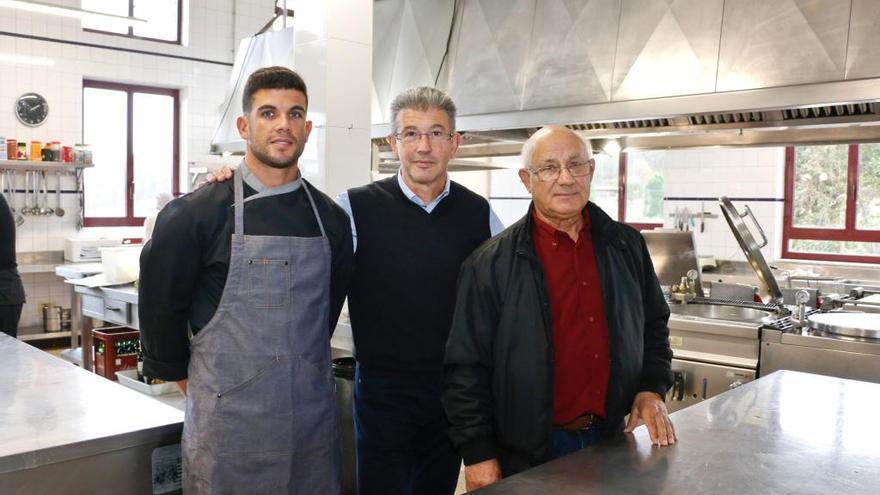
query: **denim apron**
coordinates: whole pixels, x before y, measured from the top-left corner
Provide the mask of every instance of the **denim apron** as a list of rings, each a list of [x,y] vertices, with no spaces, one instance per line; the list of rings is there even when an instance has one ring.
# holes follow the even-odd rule
[[[222,297],[213,319],[192,338],[188,389],[182,445],[185,493],[274,494],[339,494],[341,487],[339,421],[330,362],[329,295],[331,252],[324,227],[306,182],[302,183],[320,228],[322,237],[244,236],[244,202],[281,193],[268,190],[244,199],[241,171],[234,174],[235,220],[228,276]]]

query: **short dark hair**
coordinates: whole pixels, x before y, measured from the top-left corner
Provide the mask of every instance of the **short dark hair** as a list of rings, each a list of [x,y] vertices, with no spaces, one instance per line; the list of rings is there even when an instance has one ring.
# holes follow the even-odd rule
[[[248,114],[251,108],[254,93],[262,89],[293,89],[299,91],[305,96],[307,107],[308,103],[308,95],[306,85],[302,77],[292,70],[286,67],[280,66],[272,66],[258,69],[250,75],[245,86],[242,99],[242,103],[243,113]]]

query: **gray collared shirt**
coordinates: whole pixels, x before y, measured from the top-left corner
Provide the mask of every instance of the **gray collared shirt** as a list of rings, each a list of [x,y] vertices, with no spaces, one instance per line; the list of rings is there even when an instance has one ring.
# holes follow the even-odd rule
[[[297,169],[297,176],[295,180],[280,185],[275,187],[268,187],[261,182],[249,169],[243,158],[238,169],[242,174],[242,179],[245,183],[256,191],[257,195],[251,197],[246,200],[255,199],[258,197],[264,197],[277,195],[295,191],[299,189],[302,185],[302,177],[301,172]]]

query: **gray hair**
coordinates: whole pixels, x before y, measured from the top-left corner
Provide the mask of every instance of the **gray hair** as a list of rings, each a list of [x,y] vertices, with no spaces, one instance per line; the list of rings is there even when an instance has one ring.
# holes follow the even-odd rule
[[[451,127],[450,132],[455,130],[456,107],[453,101],[447,94],[440,90],[432,87],[423,86],[408,89],[398,95],[392,102],[390,106],[392,131],[396,131],[398,113],[405,109],[411,109],[421,111],[427,111],[433,109],[443,110],[447,113]]]
[[[584,147],[585,153],[588,159],[593,159],[592,147],[589,140],[585,139],[579,134],[568,128],[563,126],[550,125],[543,127],[529,137],[529,138],[524,144],[521,150],[520,157],[523,168],[530,169],[532,164],[533,155],[538,141],[544,136],[553,132],[567,132],[576,136],[582,143]]]

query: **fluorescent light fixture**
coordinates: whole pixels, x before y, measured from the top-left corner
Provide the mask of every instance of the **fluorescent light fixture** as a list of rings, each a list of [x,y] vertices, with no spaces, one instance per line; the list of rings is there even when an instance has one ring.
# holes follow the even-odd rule
[[[601,147],[603,152],[611,156],[618,155],[622,149],[620,143],[617,139],[608,139],[603,143]]]
[[[63,6],[40,2],[17,0],[0,0],[0,8],[8,8],[21,10],[30,12],[39,13],[84,19],[107,21],[116,22],[126,25],[146,25],[148,21],[140,18],[121,16],[99,12],[84,10],[78,8]]]
[[[45,66],[54,66],[56,62],[52,59],[40,57],[35,57],[15,54],[7,53],[0,53],[0,63],[8,62],[7,63]]]

